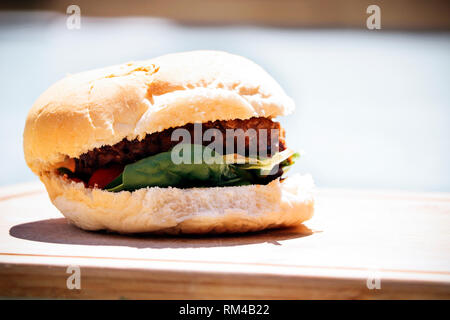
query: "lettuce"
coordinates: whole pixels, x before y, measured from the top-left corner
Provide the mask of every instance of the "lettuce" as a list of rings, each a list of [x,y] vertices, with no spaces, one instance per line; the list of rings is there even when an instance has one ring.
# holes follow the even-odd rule
[[[173,163],[171,150],[154,155],[125,166],[123,173],[104,188],[112,192],[117,192],[125,190],[132,191],[147,187],[177,187],[182,188],[228,186],[234,186],[267,183],[267,176],[277,172],[274,167],[278,164],[286,168],[293,163],[292,159],[299,156],[291,150],[287,149],[269,158],[259,159],[233,155],[221,155],[206,146],[192,144],[190,145],[182,145],[179,152],[180,157],[190,160],[185,163]]]

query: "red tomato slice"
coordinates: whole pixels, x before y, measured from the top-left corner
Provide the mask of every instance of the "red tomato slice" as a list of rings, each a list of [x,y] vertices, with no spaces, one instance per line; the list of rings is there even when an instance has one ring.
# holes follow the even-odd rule
[[[78,183],[84,183],[85,185],[86,187],[86,182],[85,184],[84,181],[78,178],[74,177],[69,179],[71,180]]]
[[[106,168],[102,168],[97,170],[94,172],[89,180],[88,185],[90,188],[94,188],[94,187],[102,189],[104,188],[111,182],[121,174],[123,170],[123,166],[117,165],[113,165]]]

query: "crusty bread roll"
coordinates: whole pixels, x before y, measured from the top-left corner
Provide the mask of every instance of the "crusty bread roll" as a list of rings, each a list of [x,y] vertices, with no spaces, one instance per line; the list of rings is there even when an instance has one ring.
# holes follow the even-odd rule
[[[294,104],[274,79],[259,66],[245,58],[223,52],[211,51],[194,51],[183,53],[171,54],[141,62],[129,63],[67,76],[52,86],[39,97],[28,114],[24,134],[24,151],[27,164],[37,174],[48,169],[68,156],[74,158],[97,147],[116,144],[124,138],[132,139],[173,127],[181,126],[188,123],[201,123],[217,120],[246,119],[253,117],[275,117],[293,112]]]
[[[172,234],[185,233],[195,234],[208,233],[229,233],[244,232],[296,225],[311,218],[313,214],[314,203],[312,191],[313,183],[310,175],[290,177],[281,183],[278,179],[266,185],[180,189],[176,188],[145,188],[130,192],[125,191],[114,193],[98,189],[85,188],[83,184],[66,181],[56,175],[45,175],[41,177],[53,203],[65,216],[70,222],[85,230],[108,230],[124,233],[138,233],[147,232]]]
[[[297,224],[309,219],[313,213],[312,181],[309,176],[288,178],[282,181],[277,179],[266,185],[182,189],[153,187],[115,193],[95,188],[86,188],[83,183],[76,183],[58,175],[55,170],[61,162],[102,146],[115,144],[126,138],[130,140],[143,138],[148,134],[191,123],[201,123],[218,120],[247,119],[254,117],[264,117],[271,118],[293,112],[294,104],[275,80],[260,67],[247,59],[223,52],[211,51],[194,51],[184,53],[172,54],[140,62],[131,63],[70,75],[53,85],[39,97],[28,114],[24,132],[24,151],[27,164],[40,178],[45,185],[53,203],[73,224],[88,230],[104,229],[124,233],[146,232],[169,233],[213,233],[254,231]]]

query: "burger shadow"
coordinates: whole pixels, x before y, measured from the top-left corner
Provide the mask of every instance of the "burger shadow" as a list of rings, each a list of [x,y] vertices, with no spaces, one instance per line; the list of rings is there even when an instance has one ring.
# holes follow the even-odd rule
[[[50,219],[20,224],[12,227],[9,231],[10,235],[16,238],[25,240],[49,243],[60,244],[98,246],[117,246],[130,247],[142,249],[150,248],[154,249],[175,248],[195,248],[224,247],[245,245],[263,243],[270,243],[274,245],[283,245],[278,241],[290,240],[309,236],[315,233],[303,224],[292,228],[276,229],[264,231],[241,234],[217,235],[204,235],[200,236],[184,235],[174,236],[146,234],[140,234],[126,235],[102,231],[84,231],[68,223],[66,219],[62,218],[57,219]]]

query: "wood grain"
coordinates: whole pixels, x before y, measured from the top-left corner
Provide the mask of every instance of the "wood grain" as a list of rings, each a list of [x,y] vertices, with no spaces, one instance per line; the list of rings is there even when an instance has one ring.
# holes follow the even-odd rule
[[[271,231],[242,235],[198,237],[127,236],[115,234],[86,232],[69,225],[51,204],[42,186],[34,183],[0,189],[0,297],[37,297],[131,299],[135,298],[170,299],[367,299],[429,298],[450,299],[450,194],[338,190],[318,190],[317,195],[317,207],[315,217],[309,222],[297,228]],[[81,266],[81,290],[69,290],[66,286],[67,275],[66,270],[69,265]],[[367,278],[380,278],[381,288],[371,290],[367,288]]]

